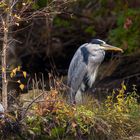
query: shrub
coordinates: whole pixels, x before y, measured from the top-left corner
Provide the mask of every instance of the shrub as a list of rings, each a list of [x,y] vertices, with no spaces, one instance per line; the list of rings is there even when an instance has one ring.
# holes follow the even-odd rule
[[[139,105],[137,102],[138,97],[135,90],[131,93],[126,94],[126,87],[122,82],[122,88],[116,92],[113,92],[111,96],[108,96],[106,100],[98,106],[93,102],[95,105],[90,106],[85,104],[81,105],[75,105],[71,106],[64,100],[62,96],[59,95],[57,91],[53,90],[47,95],[43,103],[36,104],[33,110],[33,115],[28,115],[26,118],[26,123],[28,127],[28,136],[46,137],[50,139],[66,139],[71,136],[75,139],[78,138],[87,138],[104,139],[102,138],[111,139],[122,139],[130,135],[131,135],[139,129],[139,124],[138,126],[140,116]]]
[[[130,9],[124,10],[121,12],[120,12],[118,17],[117,18],[117,27],[111,30],[110,31],[109,36],[109,40],[110,40],[112,44],[116,44],[116,46],[118,46],[124,49],[128,53],[132,52],[136,50],[140,47],[139,44],[140,33],[139,29],[140,25],[140,22],[137,21],[140,21],[140,10],[136,9],[132,9],[128,8]]]

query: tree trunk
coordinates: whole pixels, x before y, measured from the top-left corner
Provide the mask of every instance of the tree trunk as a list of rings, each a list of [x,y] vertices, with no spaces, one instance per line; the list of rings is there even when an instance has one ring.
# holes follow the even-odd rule
[[[8,32],[6,31],[4,31],[4,37],[2,51],[2,102],[5,110],[7,110],[8,105],[7,100],[7,83],[6,68],[6,52],[8,45]]]
[[[2,20],[3,24],[3,32],[4,30],[3,39],[2,54],[2,59],[1,57],[2,61],[2,103],[5,110],[6,111],[8,106],[7,95],[8,95],[7,90],[7,84],[8,86],[7,78],[6,69],[7,71],[7,66],[6,66],[7,64],[6,60],[7,52],[6,54],[8,47],[9,49],[8,39],[9,35],[8,37],[9,31],[9,26],[11,11],[11,7],[10,7],[12,0],[11,1],[7,1],[5,0],[5,3],[6,1],[9,8],[9,11],[7,11],[6,16],[4,16]]]

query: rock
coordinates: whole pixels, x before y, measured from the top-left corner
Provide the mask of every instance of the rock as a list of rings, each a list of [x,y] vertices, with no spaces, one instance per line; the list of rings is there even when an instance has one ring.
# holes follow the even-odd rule
[[[4,118],[4,108],[2,104],[0,102],[0,119]]]

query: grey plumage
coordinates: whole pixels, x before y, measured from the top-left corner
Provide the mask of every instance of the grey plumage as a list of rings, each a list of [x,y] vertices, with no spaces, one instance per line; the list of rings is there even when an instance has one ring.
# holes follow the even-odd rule
[[[98,70],[99,67],[105,56],[105,50],[107,49],[114,50],[111,48],[113,48],[119,51],[123,51],[120,48],[114,47],[107,44],[103,41],[98,39],[93,39],[90,43],[86,43],[79,47],[79,48],[74,55],[70,64],[68,72],[68,79],[67,84],[69,88],[70,100],[71,103],[75,103],[75,98],[77,97],[80,102],[82,99],[82,93],[86,91],[87,89],[92,87],[92,85],[94,82],[95,81]]]
[[[79,88],[81,88],[83,87],[80,87],[82,82],[83,78],[86,74],[87,69],[86,68],[86,63],[84,63],[84,57],[82,55],[81,48],[89,44],[85,44],[81,46],[80,49],[78,49],[73,58],[69,67],[68,76],[68,85],[70,89],[69,88],[70,94],[70,100],[74,100],[75,99],[75,95]],[[76,85],[75,83],[76,81]]]

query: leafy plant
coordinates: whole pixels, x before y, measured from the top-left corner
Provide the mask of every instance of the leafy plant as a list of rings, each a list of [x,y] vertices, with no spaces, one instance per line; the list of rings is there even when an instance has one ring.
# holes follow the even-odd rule
[[[117,18],[117,27],[110,31],[109,35],[109,39],[114,45],[115,43],[117,47],[118,46],[122,48],[127,52],[129,53],[134,51],[140,47],[139,44],[140,33],[139,29],[140,25],[140,22],[137,21],[140,21],[140,10],[130,9],[126,9],[128,10],[123,11],[122,10]]]
[[[140,129],[138,124],[140,115],[139,107],[140,108],[139,104],[137,102],[138,95],[136,93],[136,89],[131,93],[126,94],[126,86],[122,82],[122,88],[116,92],[114,91],[111,96],[108,96],[106,100],[98,106],[96,104],[91,107],[85,104],[81,105],[75,105],[73,106],[69,105],[57,91],[52,89],[46,97],[43,103],[36,104],[32,109],[33,116],[28,115],[26,120],[28,128],[29,135],[32,135],[40,137],[43,135],[50,139],[57,139],[61,138],[65,139],[69,136],[72,136],[74,140],[77,137],[90,138],[92,135],[92,138],[96,137],[97,138],[105,138],[109,139],[110,136],[114,140],[118,138],[122,139],[126,137]],[[96,102],[91,102],[94,103]]]

